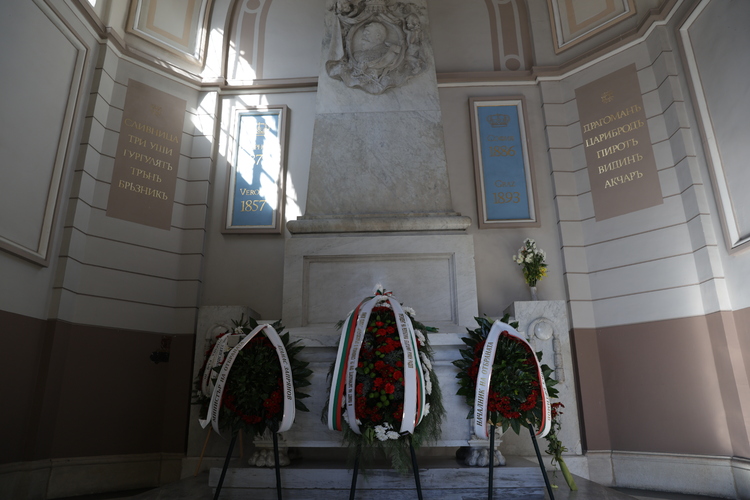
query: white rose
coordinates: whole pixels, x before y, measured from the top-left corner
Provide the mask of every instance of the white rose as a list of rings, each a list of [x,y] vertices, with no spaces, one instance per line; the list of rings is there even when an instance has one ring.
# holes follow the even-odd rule
[[[431,371],[432,367],[431,363],[429,359],[425,354],[424,352],[420,352],[420,358],[427,369]]]
[[[421,330],[417,329],[415,332],[417,339],[423,344],[427,343],[426,342],[426,339],[424,334]]]

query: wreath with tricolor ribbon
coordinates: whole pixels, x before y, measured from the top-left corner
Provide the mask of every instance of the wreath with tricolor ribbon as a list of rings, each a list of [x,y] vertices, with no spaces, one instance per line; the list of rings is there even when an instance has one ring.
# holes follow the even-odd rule
[[[298,341],[290,342],[288,332],[280,335],[284,328],[280,322],[260,325],[251,319],[235,321],[233,330],[218,335],[206,351],[204,363],[196,383],[197,387],[196,398],[201,407],[199,421],[202,427],[212,426],[218,434],[221,428],[229,428],[234,433],[241,429],[251,436],[260,436],[268,429],[275,433],[290,430],[295,417],[296,410],[309,411],[300,400],[309,396],[298,389],[311,385],[308,379],[313,372],[307,368],[308,363],[296,358],[303,348]]]
[[[330,429],[344,432],[344,440],[359,453],[381,448],[389,458],[394,468],[407,471],[409,462],[409,444],[417,448],[423,443],[437,440],[444,412],[438,380],[432,365],[433,357],[427,333],[438,331],[415,321],[413,310],[404,306],[378,284],[373,295],[360,302],[343,323],[336,359],[332,367],[328,403],[324,411],[324,418]]]

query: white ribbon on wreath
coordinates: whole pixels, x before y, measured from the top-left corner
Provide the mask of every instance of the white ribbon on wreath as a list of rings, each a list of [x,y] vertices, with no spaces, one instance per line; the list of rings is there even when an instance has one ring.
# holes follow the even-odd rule
[[[537,371],[537,375],[542,395],[542,422],[536,436],[541,438],[548,434],[551,424],[551,407],[547,388],[541,366],[531,345],[513,327],[498,320],[492,326],[485,342],[478,373],[475,392],[474,433],[482,439],[489,439],[488,409],[490,386],[494,361],[499,337],[503,332],[523,342],[534,359]]]
[[[394,313],[404,356],[404,403],[400,433],[413,433],[415,428],[425,415],[426,398],[424,370],[418,353],[416,336],[411,323],[399,302],[389,295],[376,295],[361,302],[344,323],[333,372],[328,411],[328,425],[331,430],[341,430],[340,407],[345,406],[348,418],[348,423],[353,432],[361,435],[356,414],[356,377],[360,350],[372,310],[379,302],[388,302]],[[346,397],[341,399],[342,391]]]
[[[272,325],[260,325],[254,329],[232,349],[228,353],[220,371],[218,377],[211,393],[208,413],[206,419],[199,420],[201,427],[206,428],[210,422],[216,434],[220,434],[219,423],[219,415],[223,393],[233,364],[238,354],[258,333],[263,332],[275,348],[282,370],[283,392],[283,416],[277,433],[284,432],[290,429],[295,417],[295,399],[291,364],[287,352],[279,335]],[[202,389],[206,396],[210,382],[206,382],[207,374],[210,381],[210,372],[221,363],[222,356],[229,334],[219,339],[207,363],[202,382]]]

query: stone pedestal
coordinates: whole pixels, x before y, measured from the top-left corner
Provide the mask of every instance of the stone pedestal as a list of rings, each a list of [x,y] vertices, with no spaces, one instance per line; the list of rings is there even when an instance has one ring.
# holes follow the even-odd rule
[[[562,429],[559,436],[570,454],[582,455],[579,419],[575,391],[575,384],[569,332],[569,325],[566,305],[564,301],[523,301],[513,303],[504,311],[511,315],[512,319],[519,322],[518,331],[527,339],[536,352],[543,352],[541,362],[555,370],[552,377],[558,381],[559,401],[565,405],[561,419]],[[531,457],[535,453],[527,431],[519,436],[509,430],[503,436],[503,443],[500,448],[504,454]],[[546,448],[546,440],[540,439],[539,444],[542,451]]]
[[[392,292],[404,304],[415,309],[418,319],[427,325],[448,328],[448,332],[461,331],[460,325],[473,325],[477,310],[473,239],[465,234],[410,234],[405,236],[383,235],[323,235],[293,238],[287,241],[285,252],[283,322],[290,327],[316,327],[334,324],[343,319],[365,297],[372,294],[374,286],[379,283]],[[329,334],[338,335],[332,329]]]
[[[435,366],[448,414],[443,429],[443,435],[437,446],[446,447],[468,446],[470,423],[466,418],[468,409],[462,397],[457,396],[456,368],[451,364],[457,357],[465,326],[473,325],[477,309],[473,241],[471,237],[463,234],[411,234],[407,236],[381,235],[347,235],[336,236],[318,235],[288,239],[285,254],[285,270],[283,319],[294,339],[301,339],[306,348],[300,357],[310,362],[313,373],[309,390],[312,397],[305,402],[312,411],[308,414],[298,412],[295,426],[284,435],[289,446],[312,447],[337,447],[341,445],[341,433],[328,430],[320,420],[327,396],[328,384],[326,378],[336,354],[340,333],[334,325],[346,317],[362,299],[371,294],[374,286],[379,283],[392,292],[399,301],[415,310],[417,318],[425,324],[439,329],[439,333],[429,335],[435,354]]]

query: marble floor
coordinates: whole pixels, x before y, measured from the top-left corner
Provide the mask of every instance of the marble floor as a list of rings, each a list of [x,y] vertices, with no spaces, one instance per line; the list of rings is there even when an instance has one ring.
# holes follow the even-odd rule
[[[558,487],[553,490],[555,500],[702,500],[719,500],[712,497],[694,495],[647,491],[622,488],[614,489],[608,488],[576,476],[576,481],[579,489],[575,492],[570,491],[559,473],[557,478],[552,481]],[[204,473],[195,477],[191,477],[162,487],[140,492],[126,492],[74,497],[62,500],[211,500],[215,496],[208,484],[208,473]],[[485,500],[484,499],[465,498],[461,500]],[[549,496],[545,493],[544,499],[549,500]],[[418,497],[415,490],[414,498]]]

